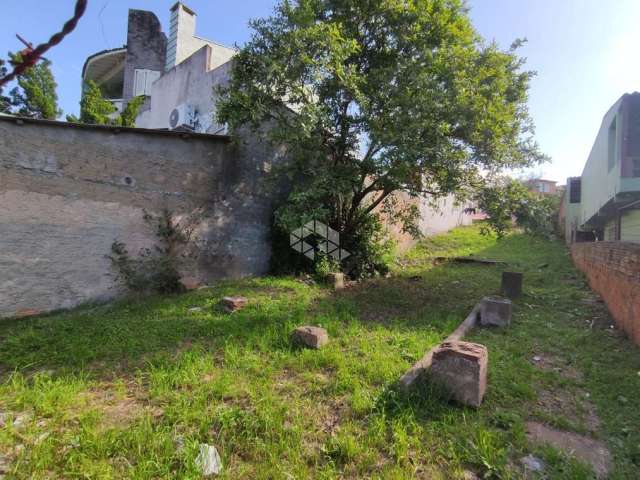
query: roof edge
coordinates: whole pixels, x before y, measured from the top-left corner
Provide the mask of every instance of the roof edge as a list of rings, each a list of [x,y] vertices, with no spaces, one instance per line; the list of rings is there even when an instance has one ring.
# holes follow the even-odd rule
[[[127,45],[126,44],[121,47],[110,49],[103,50],[95,53],[86,58],[85,62],[82,69],[82,78],[84,79],[87,67],[90,62],[97,57],[110,53],[117,53],[123,51],[126,53],[127,49]]]
[[[184,139],[194,138],[218,140],[228,142],[232,139],[230,135],[225,135],[189,132],[182,132],[167,130],[152,129],[132,127],[126,127],[107,125],[99,125],[80,123],[66,122],[55,120],[34,119],[34,118],[15,116],[16,115],[6,116],[0,115],[0,121],[12,123],[20,125],[25,124],[31,124],[42,125],[65,128],[76,128],[80,129],[110,131],[114,133],[127,133],[176,137]]]

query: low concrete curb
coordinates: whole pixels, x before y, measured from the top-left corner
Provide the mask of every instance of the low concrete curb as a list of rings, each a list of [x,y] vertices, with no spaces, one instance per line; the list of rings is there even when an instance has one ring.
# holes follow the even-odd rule
[[[422,374],[429,370],[431,366],[434,351],[439,348],[441,344],[439,344],[430,350],[403,375],[399,381],[400,386],[408,390]],[[481,303],[478,303],[464,320],[453,333],[446,338],[442,343],[449,342],[455,342],[461,340],[468,331],[477,325],[481,308]]]

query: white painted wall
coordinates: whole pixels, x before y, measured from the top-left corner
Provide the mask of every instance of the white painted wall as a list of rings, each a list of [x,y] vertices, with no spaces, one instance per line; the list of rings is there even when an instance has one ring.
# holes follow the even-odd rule
[[[467,226],[472,224],[472,215],[464,213],[464,209],[471,205],[466,203],[457,204],[454,196],[450,195],[434,202],[427,198],[421,200],[420,207],[420,230],[425,236],[429,236],[446,232],[458,226]]]
[[[136,127],[156,129],[169,128],[169,117],[174,108],[179,105],[184,104],[192,106],[197,113],[202,125],[211,124],[201,132],[215,133],[222,127],[214,121],[216,99],[214,87],[228,82],[231,66],[231,61],[218,66],[220,58],[216,58],[214,49],[207,44],[199,50],[181,63],[163,75],[153,83],[150,102],[150,109],[141,113],[136,120]]]
[[[221,45],[215,42],[199,37],[195,34],[196,30],[196,15],[190,10],[180,3],[177,3],[171,14],[170,21],[170,32],[167,47],[166,65],[165,70],[169,70],[189,58],[196,52],[205,46],[210,46],[212,51],[210,68],[215,68],[229,61],[236,53],[235,49]]]
[[[420,215],[418,222],[418,227],[422,235],[431,236],[446,232],[456,227],[472,225],[474,214],[464,213],[464,209],[473,205],[467,202],[460,204],[456,203],[454,195],[450,195],[434,201],[431,197],[414,198],[403,192],[397,192],[392,195],[402,204],[418,206]],[[388,233],[396,242],[399,253],[405,251],[416,244],[416,239],[402,230],[402,225],[394,222],[394,219],[389,218],[382,210],[378,209]]]

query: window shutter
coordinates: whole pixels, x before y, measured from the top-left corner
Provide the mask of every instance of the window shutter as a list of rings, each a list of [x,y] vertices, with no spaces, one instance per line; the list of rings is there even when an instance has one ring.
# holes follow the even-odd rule
[[[146,77],[146,70],[140,69],[135,69],[134,76],[134,96],[145,95]]]
[[[146,72],[145,93],[147,95],[151,95],[152,89],[152,84],[160,77],[160,73],[159,71],[155,71],[147,70]]]
[[[143,69],[135,69],[134,76],[134,96],[147,95],[147,96],[151,95],[152,85],[154,81],[160,77],[161,72]]]

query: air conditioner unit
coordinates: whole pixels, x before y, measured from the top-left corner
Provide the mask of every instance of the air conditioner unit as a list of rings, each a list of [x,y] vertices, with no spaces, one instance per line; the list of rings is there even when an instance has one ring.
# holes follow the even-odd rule
[[[220,134],[226,134],[227,132],[226,123],[225,125],[219,124],[215,121],[215,112],[216,111],[212,110],[204,114],[200,114],[196,111],[194,115],[194,128],[197,133]]]
[[[169,120],[169,128],[173,130],[180,127],[187,127],[191,129],[195,129],[196,118],[195,111],[192,105],[182,104],[174,108],[170,115]]]

